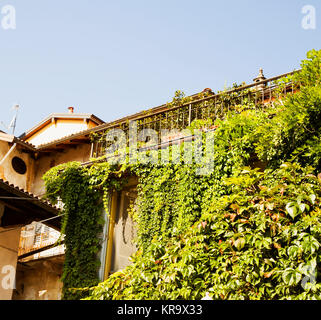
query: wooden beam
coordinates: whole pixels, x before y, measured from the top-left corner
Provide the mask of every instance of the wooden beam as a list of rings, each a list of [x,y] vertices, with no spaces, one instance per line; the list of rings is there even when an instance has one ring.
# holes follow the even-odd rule
[[[60,152],[62,152],[65,150],[60,148],[55,148],[51,147],[50,149],[43,149],[39,150],[39,152],[44,153]]]
[[[51,249],[60,245],[64,244],[64,243],[63,239],[61,242],[57,243],[56,243],[39,248],[23,254],[19,256],[18,255],[18,260],[20,260],[35,254],[46,250]]]
[[[74,139],[69,141],[71,142],[69,143],[75,144],[73,143],[77,144],[80,144],[85,143],[83,144],[88,144],[91,142],[87,139]]]

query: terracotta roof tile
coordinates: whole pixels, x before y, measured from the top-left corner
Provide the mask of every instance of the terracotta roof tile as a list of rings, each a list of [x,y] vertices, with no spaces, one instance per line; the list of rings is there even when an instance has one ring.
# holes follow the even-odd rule
[[[16,190],[20,192],[21,193],[27,197],[25,198],[32,198],[50,207],[55,210],[60,211],[60,209],[56,206],[52,204],[48,201],[41,198],[32,194],[17,186],[9,182],[2,179],[0,179],[0,183],[1,183],[5,184],[11,188]]]

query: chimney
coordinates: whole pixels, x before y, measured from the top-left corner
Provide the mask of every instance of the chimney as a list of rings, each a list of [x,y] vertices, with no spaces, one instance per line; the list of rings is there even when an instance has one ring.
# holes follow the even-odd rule
[[[260,67],[259,74],[255,79],[253,79],[254,84],[255,83],[260,82],[264,80],[266,80],[266,79],[263,73],[263,69],[261,68]],[[257,89],[255,90],[265,89],[263,88],[267,85],[264,83],[262,84],[261,84],[255,87]]]
[[[74,107],[68,107],[69,113],[74,113]]]

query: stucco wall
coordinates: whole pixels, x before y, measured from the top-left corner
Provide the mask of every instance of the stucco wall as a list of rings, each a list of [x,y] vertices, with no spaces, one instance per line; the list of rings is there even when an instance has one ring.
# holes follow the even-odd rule
[[[17,146],[10,154],[8,157],[0,167],[0,178],[13,184],[29,192],[30,187],[30,183],[33,175],[33,171],[34,161],[29,153],[26,153],[22,151],[20,146]],[[15,171],[12,166],[12,161],[13,157],[18,157],[22,159],[25,163],[28,171],[24,174],[20,174]],[[0,141],[0,162],[10,149],[12,147],[8,143],[4,141]]]
[[[16,285],[16,289],[13,294],[12,300],[61,300],[62,282],[60,281],[63,269],[63,264],[64,256],[57,256],[49,258],[31,261],[23,264],[18,264],[17,268]]]
[[[85,162],[89,160],[90,152],[90,144],[83,144],[76,146],[71,146],[66,150],[62,152],[53,152],[47,155],[43,155],[37,160],[35,164],[34,171],[35,172],[31,187],[31,193],[38,195],[44,195],[45,191],[44,181],[43,183],[42,177],[49,169],[59,164],[68,162],[73,161]]]
[[[0,228],[0,300],[11,300],[13,290],[14,286],[14,281],[11,280],[13,275],[11,271],[16,269],[18,249],[19,243],[20,232],[20,228],[14,230],[8,231],[8,229]]]

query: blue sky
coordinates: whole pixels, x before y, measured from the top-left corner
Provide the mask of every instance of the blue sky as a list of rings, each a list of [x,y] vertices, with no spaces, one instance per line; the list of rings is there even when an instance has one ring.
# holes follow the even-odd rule
[[[206,86],[216,91],[237,82],[252,82],[260,67],[264,68],[265,77],[270,77],[297,69],[309,49],[320,49],[321,33],[321,3],[317,0],[274,0],[264,1],[252,0],[198,1],[180,0],[118,1],[94,0],[0,0],[0,7],[9,4],[16,8],[16,30],[0,30],[0,100],[1,120],[8,123],[13,116],[12,105],[18,102],[21,106],[16,131],[18,136],[51,113],[67,111],[67,107],[74,106],[75,112],[92,113],[106,121],[110,121],[170,101],[176,90],[183,90],[187,95],[202,91]],[[308,4],[316,6],[316,30],[304,30],[301,26],[302,17],[301,8]]]

